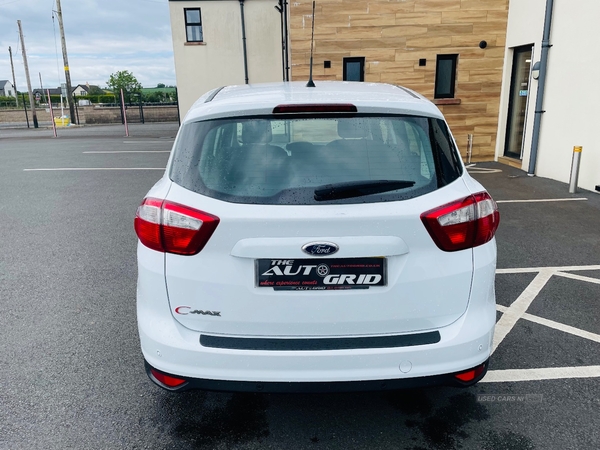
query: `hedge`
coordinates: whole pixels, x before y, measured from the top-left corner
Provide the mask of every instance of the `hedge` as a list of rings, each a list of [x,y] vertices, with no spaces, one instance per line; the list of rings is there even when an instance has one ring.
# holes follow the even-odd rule
[[[14,97],[8,96],[0,96],[0,106],[7,107],[16,106],[16,101]]]

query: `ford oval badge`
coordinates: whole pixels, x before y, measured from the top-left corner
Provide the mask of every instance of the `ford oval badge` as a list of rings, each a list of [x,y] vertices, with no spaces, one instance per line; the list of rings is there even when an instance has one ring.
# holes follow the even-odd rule
[[[306,253],[313,256],[327,256],[335,254],[340,248],[334,243],[326,242],[313,242],[307,244],[302,247],[302,250]]]

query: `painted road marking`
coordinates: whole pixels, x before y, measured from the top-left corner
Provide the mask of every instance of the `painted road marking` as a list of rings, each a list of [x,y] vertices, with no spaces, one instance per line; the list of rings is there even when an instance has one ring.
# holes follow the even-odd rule
[[[514,302],[508,307],[497,305],[497,310],[504,313],[496,325],[492,354],[514,327],[518,320],[522,319],[537,323],[557,330],[589,340],[600,343],[600,335],[561,323],[527,313],[527,309],[550,279],[555,275],[579,281],[600,284],[599,279],[568,273],[574,271],[581,271],[600,270],[600,265],[544,267],[526,268],[497,269],[496,274],[527,273],[538,273],[534,279]],[[600,366],[583,366],[579,367],[565,367],[553,368],[490,370],[481,382],[510,382],[578,378],[595,378],[600,377]]]
[[[559,199],[537,199],[515,200],[496,200],[496,203],[531,203],[550,202],[554,202],[577,201],[587,201],[587,198],[561,198]]]
[[[171,138],[170,139],[166,138],[161,141],[151,140],[143,141],[137,140],[139,141],[127,140],[123,141],[123,143],[130,144],[162,144],[166,142],[172,142],[175,140]]]
[[[527,310],[533,301],[552,276],[554,272],[550,270],[541,270],[529,285],[504,313],[496,325],[494,335],[492,355],[498,346],[504,339]]]
[[[588,378],[593,378],[600,377],[600,366],[581,366],[579,367],[540,368],[532,369],[518,369],[492,370],[488,371],[485,377],[479,383],[507,382],[528,381],[550,380],[557,379]]]
[[[555,275],[563,277],[581,281],[597,284],[600,284],[600,279],[582,276],[579,275],[562,272],[556,272]]]
[[[600,270],[600,265],[587,265],[585,266],[573,266],[551,267],[545,267],[523,268],[513,268],[497,269],[496,274],[528,273],[534,273],[539,272],[543,270],[550,270],[554,272],[560,272],[583,271],[587,271]]]
[[[580,329],[558,322],[547,319],[527,313],[522,315],[522,319],[536,323],[561,331],[586,339],[600,343],[600,335]],[[501,305],[497,305],[497,310],[504,313],[508,308]]]
[[[160,170],[164,171],[166,169],[164,168],[48,168],[26,169],[22,170],[28,172],[37,171],[107,171],[114,170],[118,171],[141,170]]]
[[[128,153],[170,153],[170,150],[166,151],[145,151],[142,150],[138,151],[91,151],[81,152],[84,154],[109,154]]]
[[[484,174],[493,173],[499,173],[503,171],[500,169],[487,169],[484,167],[475,167],[475,163],[467,166],[467,171],[470,173]]]

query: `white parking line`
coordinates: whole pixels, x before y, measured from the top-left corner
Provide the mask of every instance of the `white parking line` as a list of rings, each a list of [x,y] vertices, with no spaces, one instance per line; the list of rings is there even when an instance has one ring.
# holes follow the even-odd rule
[[[495,328],[492,352],[493,353],[523,315],[536,297],[552,276],[554,271],[546,269],[542,269],[529,285],[505,312],[497,323]]]
[[[576,280],[583,281],[595,284],[600,284],[600,279],[582,276],[558,271],[555,275]]]
[[[128,153],[170,153],[170,149],[169,151],[147,151],[142,150],[138,151],[91,151],[81,152],[84,154],[109,154]]]
[[[492,354],[513,328],[518,320],[522,319],[530,321],[573,335],[595,342],[600,343],[600,335],[527,313],[526,310],[552,276],[555,275],[589,283],[600,284],[600,279],[573,274],[566,272],[600,270],[600,265],[589,265],[587,266],[572,266],[525,268],[497,269],[496,274],[537,273],[535,278],[512,305],[508,307],[497,305],[497,310],[504,313],[496,325]],[[600,366],[583,366],[579,367],[571,367],[524,369],[490,370],[481,382],[508,382],[579,378],[593,378],[600,377]]]
[[[120,171],[143,170],[160,170],[164,171],[166,169],[164,168],[47,168],[25,169],[22,170],[28,172],[39,171],[109,171],[113,170]]]
[[[478,167],[474,167],[477,165],[474,163],[466,166],[467,169],[469,173],[480,174],[484,174],[501,173],[502,171],[501,169],[497,169]]]
[[[572,266],[550,267],[544,267],[522,268],[513,268],[497,269],[495,274],[504,274],[527,273],[535,273],[540,272],[543,270],[547,270],[555,272],[587,271],[600,270],[600,265],[588,265],[584,266]]]
[[[587,201],[587,198],[558,198],[556,199],[536,199],[514,200],[496,200],[496,203],[528,203],[549,202],[554,202],[577,201]]]
[[[522,315],[522,319],[530,321],[536,323],[570,334],[586,339],[600,343],[600,335],[557,322],[537,316],[527,313]],[[497,305],[497,310],[504,313],[508,308],[501,305]]]
[[[174,142],[174,139],[165,139],[161,141],[152,140],[142,141],[144,140],[133,141],[127,140],[123,141],[123,143],[130,144],[161,144],[161,145],[166,142],[170,143]]]
[[[486,375],[479,383],[507,382],[528,381],[579,378],[593,378],[600,377],[600,366],[581,366],[579,367],[540,368],[532,369],[516,369],[494,370],[488,371]]]

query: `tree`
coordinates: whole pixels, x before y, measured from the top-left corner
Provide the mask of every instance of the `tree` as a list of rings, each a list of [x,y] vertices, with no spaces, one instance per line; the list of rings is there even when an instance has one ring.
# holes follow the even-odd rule
[[[119,71],[111,74],[107,83],[107,87],[114,92],[117,97],[120,97],[120,91],[122,88],[127,100],[131,93],[139,93],[142,87],[142,86],[132,73],[126,70],[124,71]]]
[[[166,87],[164,83],[158,83],[156,87],[159,88],[164,88]]]

